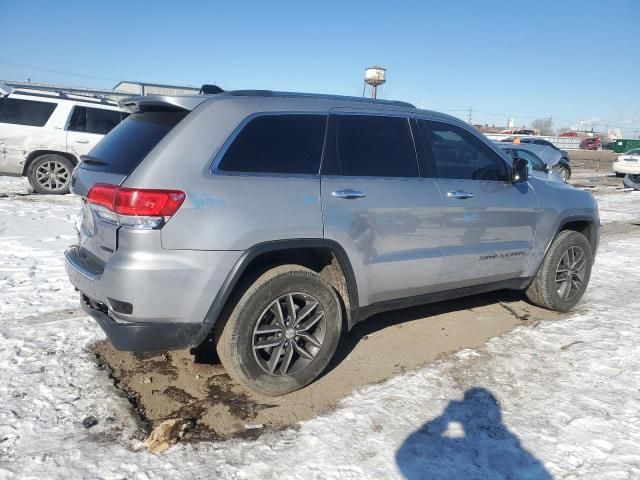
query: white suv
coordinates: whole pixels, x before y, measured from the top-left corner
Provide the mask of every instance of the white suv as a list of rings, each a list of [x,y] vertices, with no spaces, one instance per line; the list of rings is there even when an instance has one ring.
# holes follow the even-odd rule
[[[119,109],[116,103],[102,98],[73,95],[60,92],[28,89],[12,89],[0,83],[0,175],[27,176],[31,185],[37,193],[48,194],[68,194],[72,170],[78,163],[81,155],[87,154],[106,134],[123,120],[127,115]]]

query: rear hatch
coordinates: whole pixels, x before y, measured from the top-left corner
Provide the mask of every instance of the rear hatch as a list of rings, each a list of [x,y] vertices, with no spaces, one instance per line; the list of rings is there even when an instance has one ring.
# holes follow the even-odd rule
[[[82,157],[80,165],[75,169],[72,179],[72,192],[82,197],[82,207],[76,223],[78,232],[78,252],[83,259],[98,271],[102,270],[106,262],[117,249],[117,234],[122,225],[121,211],[116,212],[112,202],[117,191],[126,179],[142,161],[183,118],[189,113],[189,109],[178,109],[174,107],[155,103],[150,108],[133,113],[102,139],[87,155]],[[138,221],[144,217],[135,217],[139,212],[129,211],[126,218],[133,216]],[[129,191],[129,202],[132,196],[137,197],[138,193]],[[144,195],[154,191],[143,191]]]

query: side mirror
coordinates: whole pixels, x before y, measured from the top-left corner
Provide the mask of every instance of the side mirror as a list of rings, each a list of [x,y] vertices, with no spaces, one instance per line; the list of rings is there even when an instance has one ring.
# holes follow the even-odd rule
[[[513,183],[517,183],[526,182],[529,177],[529,163],[527,160],[520,158],[516,158],[513,163],[512,180]]]

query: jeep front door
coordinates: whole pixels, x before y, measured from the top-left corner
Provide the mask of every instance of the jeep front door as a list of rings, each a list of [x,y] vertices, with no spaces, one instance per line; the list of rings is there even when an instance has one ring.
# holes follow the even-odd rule
[[[534,240],[537,220],[538,203],[536,194],[527,182],[515,184],[511,182],[511,166],[479,136],[464,127],[444,122],[419,120],[421,138],[426,139],[427,154],[435,165],[438,178],[436,182],[442,194],[444,203],[443,230],[439,247],[443,257],[440,281],[442,288],[451,289],[509,279],[520,276],[528,263]]]

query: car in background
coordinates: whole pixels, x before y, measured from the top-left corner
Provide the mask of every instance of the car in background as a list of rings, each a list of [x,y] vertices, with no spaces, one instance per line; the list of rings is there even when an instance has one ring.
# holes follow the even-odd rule
[[[534,176],[555,181],[565,182],[571,177],[571,169],[570,164],[563,159],[561,153],[554,149],[544,146],[532,144],[510,144],[502,142],[496,142],[497,146],[511,156],[514,160],[518,158],[524,159],[529,163],[531,172]]]
[[[598,137],[590,137],[581,141],[580,146],[581,149],[592,150],[597,150],[601,148],[602,148],[602,140]]]
[[[563,158],[568,165],[570,162],[570,158],[568,152],[565,150],[560,149],[551,142],[545,139],[537,137],[530,137],[526,137],[509,137],[502,140],[502,142],[508,142],[513,143],[515,140],[517,138],[520,143],[523,143],[539,145],[550,147],[561,153]]]
[[[513,134],[524,135],[535,135],[536,132],[534,130],[526,129],[525,129],[514,130]]]
[[[35,192],[43,194],[65,194],[69,192],[72,171],[79,162],[81,156],[86,154],[108,133],[128,115],[119,108],[117,103],[101,98],[67,94],[57,91],[49,91],[23,88],[15,89],[0,84],[0,175],[19,176],[26,176]]]
[[[623,177],[626,175],[640,175],[640,148],[635,148],[617,157],[617,159],[613,162],[612,167],[613,172],[615,173],[617,177]]]

